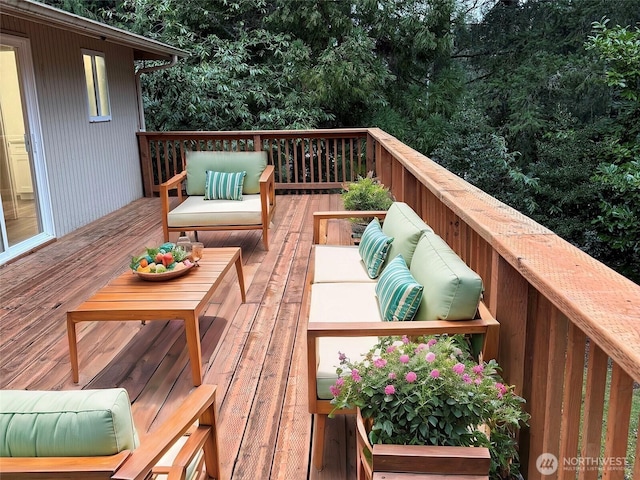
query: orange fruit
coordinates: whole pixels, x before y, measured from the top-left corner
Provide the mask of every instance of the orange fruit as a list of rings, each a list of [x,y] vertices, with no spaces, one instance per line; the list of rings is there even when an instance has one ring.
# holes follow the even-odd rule
[[[148,262],[146,258],[142,258],[144,259],[140,260],[139,266],[143,268],[147,267],[148,266]]]

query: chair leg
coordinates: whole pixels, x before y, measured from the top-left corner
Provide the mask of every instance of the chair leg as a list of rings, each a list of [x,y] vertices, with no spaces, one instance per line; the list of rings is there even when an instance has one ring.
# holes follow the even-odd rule
[[[263,226],[263,230],[262,237],[264,247],[267,252],[269,250],[268,239],[268,232],[269,226],[268,224]]]
[[[314,426],[313,441],[312,462],[314,467],[320,472],[323,468],[325,435],[325,426],[327,415],[325,414],[314,414]]]
[[[194,230],[194,238],[196,242],[200,241],[198,239],[198,232]]]

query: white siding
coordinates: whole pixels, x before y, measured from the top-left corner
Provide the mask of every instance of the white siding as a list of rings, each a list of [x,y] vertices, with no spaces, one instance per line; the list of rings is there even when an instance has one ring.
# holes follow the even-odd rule
[[[44,155],[47,166],[56,234],[62,236],[131,202],[143,195],[136,135],[138,128],[133,56],[131,49],[37,24],[2,16],[1,30],[6,33],[17,34],[30,38],[42,126]],[[106,59],[112,117],[111,122],[89,123],[81,49],[103,51]]]

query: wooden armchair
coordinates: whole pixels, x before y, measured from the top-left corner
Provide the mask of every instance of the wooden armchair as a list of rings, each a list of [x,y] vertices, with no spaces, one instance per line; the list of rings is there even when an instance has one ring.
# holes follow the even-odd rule
[[[417,246],[418,242],[439,241],[437,257],[453,256],[456,272],[450,276],[481,281],[477,275],[469,270],[431,229],[405,205],[398,205],[387,213],[381,212],[315,212],[314,217],[314,246],[305,285],[304,302],[307,321],[308,402],[310,413],[314,415],[312,464],[320,471],[323,465],[324,433],[326,419],[334,408],[328,386],[334,382],[335,367],[338,363],[337,351],[344,352],[353,359],[369,350],[379,337],[394,336],[418,336],[440,334],[473,334],[480,342],[481,355],[486,360],[497,357],[499,324],[482,302],[469,303],[458,311],[461,315],[443,320],[429,318],[413,321],[382,321],[374,290],[376,280],[362,279],[362,274],[353,274],[355,270],[364,269],[357,247],[318,244],[328,239],[327,220],[355,217],[372,217],[383,218],[393,226],[396,246],[402,250],[414,248],[413,265],[423,272],[430,272],[431,266],[426,264],[425,245]],[[429,285],[433,291],[447,290],[451,286]],[[352,414],[356,411],[341,410],[335,413]],[[339,264],[331,260],[332,256],[339,259]],[[466,289],[461,282],[459,290]],[[424,301],[430,294],[423,296]]]
[[[160,195],[162,203],[163,227],[165,241],[169,241],[169,232],[177,232],[194,231],[197,239],[197,231],[244,230],[261,229],[264,247],[268,251],[268,230],[274,214],[276,204],[274,170],[273,165],[267,165],[267,155],[265,151],[254,152],[187,151],[184,159],[186,166],[183,171],[160,185]],[[205,192],[205,184],[208,170],[225,174],[246,172],[243,182],[241,199],[222,198],[208,199],[210,191]],[[178,205],[171,209],[170,194],[174,189],[177,193]]]
[[[51,457],[41,456],[0,456],[0,478],[5,480],[18,479],[55,479],[59,478],[141,480],[163,475],[167,480],[220,478],[216,425],[215,386],[202,384],[192,392],[181,406],[158,429],[136,441],[140,445],[132,449],[129,444],[126,449],[110,455],[90,456]],[[0,414],[0,422],[5,427],[15,420],[5,397]],[[86,405],[87,399],[75,400],[65,397],[62,404]],[[119,413],[123,417],[130,416],[130,411],[123,411],[121,402],[113,410],[113,416]],[[92,429],[92,425],[76,425],[82,427],[78,434],[87,435],[86,431]],[[70,392],[26,392],[26,394],[43,393],[50,395],[64,395]],[[164,466],[162,461],[172,454],[177,450],[171,464]],[[57,448],[65,448],[59,435],[53,442]],[[39,436],[36,427],[43,423],[34,423],[33,431],[28,434],[33,437]],[[60,417],[53,419],[57,429],[60,429]],[[80,412],[85,414],[84,419],[96,412]],[[41,397],[45,404],[53,397]],[[101,421],[100,426],[93,425],[98,431],[105,422]],[[10,426],[3,434],[9,437]],[[79,394],[89,391],[70,391]],[[119,421],[120,428],[126,422]],[[75,412],[71,417],[80,417]],[[38,448],[42,448],[40,438]],[[52,415],[60,414],[54,411]]]

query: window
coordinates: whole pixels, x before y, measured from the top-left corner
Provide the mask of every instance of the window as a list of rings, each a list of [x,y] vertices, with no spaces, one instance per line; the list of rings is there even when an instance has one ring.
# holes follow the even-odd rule
[[[103,53],[86,50],[82,51],[87,91],[89,118],[90,122],[101,122],[111,120],[111,116],[105,58]]]

